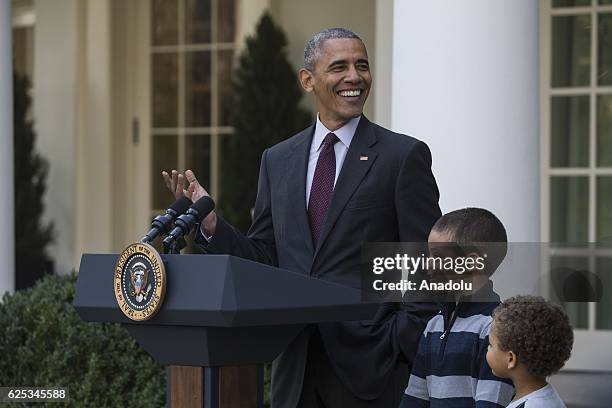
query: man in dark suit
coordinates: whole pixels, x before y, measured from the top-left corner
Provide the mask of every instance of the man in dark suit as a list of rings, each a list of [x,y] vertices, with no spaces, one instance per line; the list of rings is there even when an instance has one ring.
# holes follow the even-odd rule
[[[360,287],[361,244],[365,242],[425,242],[432,226],[440,215],[438,190],[431,169],[431,153],[424,143],[408,136],[394,133],[369,121],[362,112],[372,81],[365,45],[357,35],[347,29],[328,29],[314,36],[305,48],[305,67],[299,71],[300,82],[306,91],[314,94],[318,115],[314,125],[265,151],[262,158],[252,226],[246,236],[213,212],[204,219],[196,239],[208,253],[227,253],[356,288]],[[373,321],[320,324],[305,329],[274,362],[272,376],[272,406],[278,407],[397,407],[407,383],[411,362],[426,321],[437,311],[429,304],[404,303],[398,306],[384,306]],[[189,169],[185,174],[190,187],[183,191],[183,176],[177,172],[163,173],[167,186],[178,196],[185,193],[194,200],[208,194]]]

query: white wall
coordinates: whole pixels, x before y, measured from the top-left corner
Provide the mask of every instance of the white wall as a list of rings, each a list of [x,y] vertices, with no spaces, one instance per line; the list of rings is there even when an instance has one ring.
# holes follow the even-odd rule
[[[262,13],[270,7],[270,0],[238,0],[238,19],[236,39],[241,45],[244,45],[244,40],[248,35],[252,35],[255,27]]]
[[[113,216],[111,81],[111,45],[110,0],[85,1],[81,0],[35,0],[36,13],[34,71],[34,116],[40,151],[50,161],[45,217],[53,221],[56,229],[56,241],[50,248],[58,273],[65,273],[77,267],[82,252],[108,252],[112,250],[113,236]]]
[[[373,119],[380,125],[387,128],[391,127],[392,120],[391,116],[393,87],[392,81],[393,63],[393,12],[394,0],[376,0],[375,39],[375,59],[376,63],[374,80],[376,85],[376,91],[373,96],[374,108],[374,112]]]
[[[56,233],[55,242],[50,248],[50,254],[55,261],[55,268],[58,273],[67,273],[74,267],[73,260],[75,217],[75,155],[76,131],[75,127],[76,97],[77,11],[77,0],[35,0],[36,21],[34,45],[34,68],[33,107],[35,126],[38,138],[38,148],[41,154],[47,158],[50,164],[45,199],[45,219],[53,221]]]
[[[15,262],[14,215],[14,193],[13,126],[13,90],[12,67],[12,45],[11,4],[9,0],[0,0],[0,147],[0,213],[3,217],[3,233],[0,237],[0,299],[5,292],[13,292],[15,288]]]
[[[444,212],[468,206],[482,206],[495,212],[505,224],[511,241],[539,241],[539,133],[538,2],[531,0],[468,0],[459,2],[452,0],[406,1],[396,0],[394,5],[392,129],[417,137],[428,143],[433,153],[433,168],[441,193],[441,206]]]
[[[75,264],[84,252],[105,253],[110,252],[114,249],[113,234],[114,223],[113,212],[114,184],[126,175],[119,173],[113,174],[112,99],[112,16],[111,0],[79,0],[79,25],[78,92],[76,166],[76,199]]]

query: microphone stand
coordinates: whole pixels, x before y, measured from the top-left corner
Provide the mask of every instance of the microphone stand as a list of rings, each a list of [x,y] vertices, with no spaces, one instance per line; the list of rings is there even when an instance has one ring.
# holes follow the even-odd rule
[[[170,244],[165,243],[167,242],[163,242],[164,255],[165,254],[180,254],[181,250],[183,250],[187,245],[187,243],[183,236],[178,239],[179,240],[175,240]]]

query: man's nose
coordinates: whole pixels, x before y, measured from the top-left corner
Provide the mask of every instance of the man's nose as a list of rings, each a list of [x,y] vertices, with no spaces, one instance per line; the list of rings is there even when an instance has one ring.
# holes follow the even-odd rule
[[[345,77],[345,81],[353,83],[358,82],[362,79],[361,78],[355,66],[353,65],[349,65],[347,74]]]

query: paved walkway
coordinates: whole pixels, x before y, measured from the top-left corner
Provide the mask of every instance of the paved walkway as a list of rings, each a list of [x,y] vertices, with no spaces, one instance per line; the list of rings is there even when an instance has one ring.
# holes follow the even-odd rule
[[[557,390],[566,404],[568,408],[612,408],[612,373],[583,372],[571,371],[564,371],[550,378],[550,381]]]

